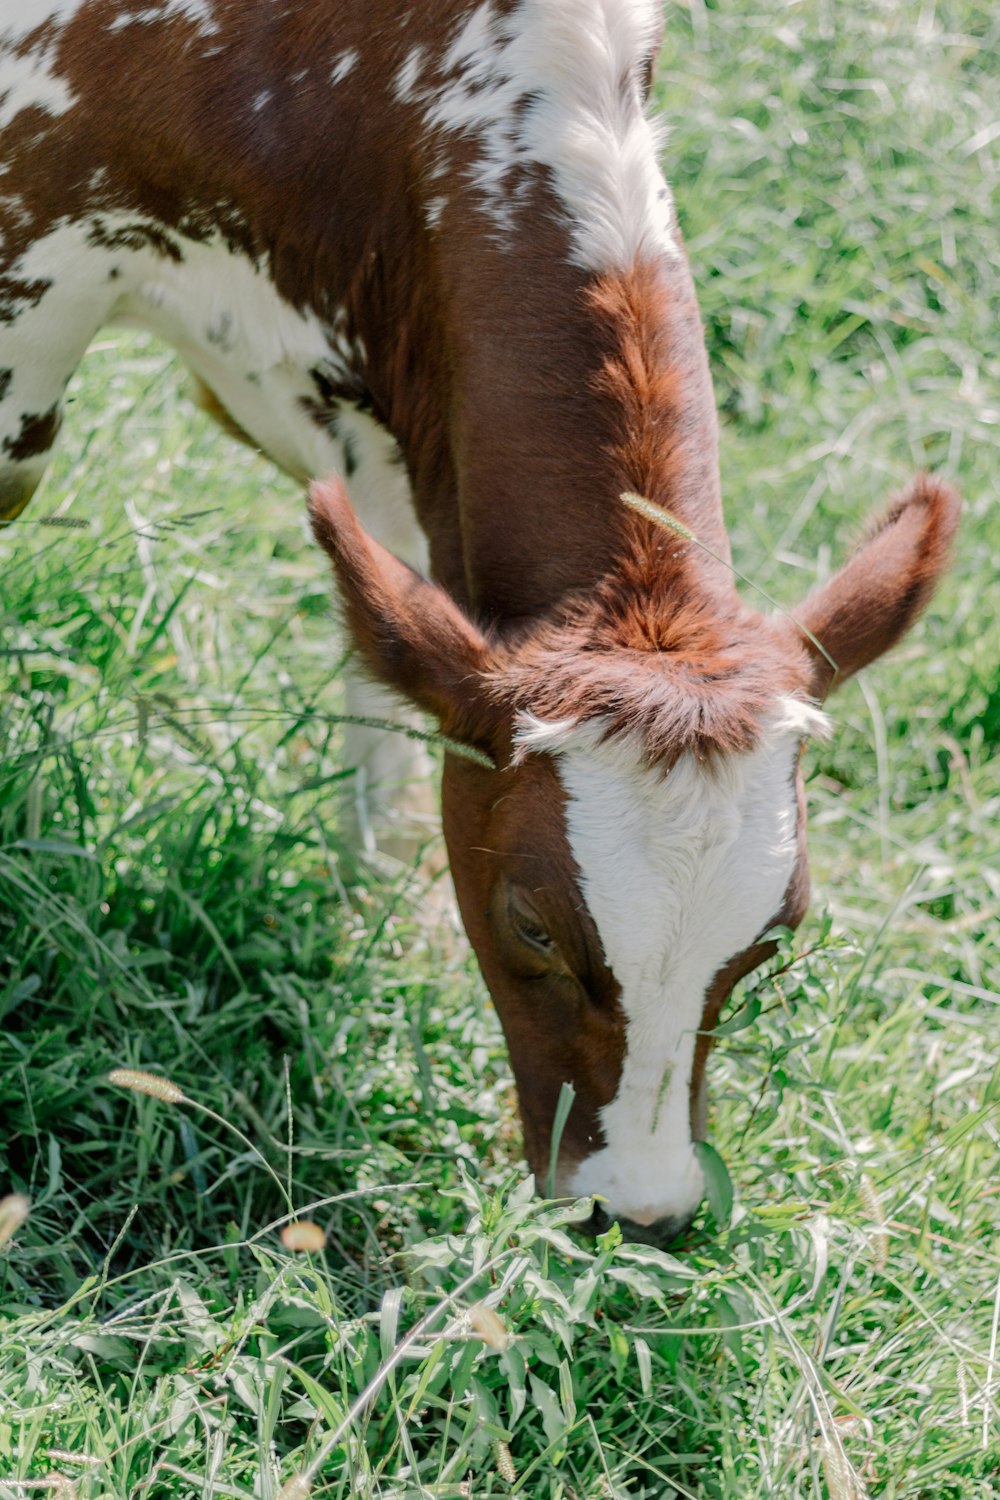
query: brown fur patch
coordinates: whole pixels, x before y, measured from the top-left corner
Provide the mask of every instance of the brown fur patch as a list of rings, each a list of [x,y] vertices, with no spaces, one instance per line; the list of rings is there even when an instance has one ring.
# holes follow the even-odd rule
[[[57,403],[44,412],[25,414],[22,419],[17,436],[5,438],[2,450],[17,462],[48,452],[54,441],[61,422],[60,407]]]

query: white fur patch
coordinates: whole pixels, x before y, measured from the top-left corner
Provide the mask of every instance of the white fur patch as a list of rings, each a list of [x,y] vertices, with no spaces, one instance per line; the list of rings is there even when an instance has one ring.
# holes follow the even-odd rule
[[[653,0],[524,0],[505,16],[487,0],[467,17],[437,67],[451,78],[442,87],[418,89],[418,76],[427,66],[419,52],[410,54],[396,79],[397,96],[422,101],[426,122],[437,130],[476,137],[481,152],[472,170],[473,185],[496,230],[511,233],[517,202],[509,175],[520,165],[546,166],[570,223],[573,261],[593,273],[627,269],[638,257],[677,254],[671,197],[658,166],[659,135],[645,116],[639,89],[639,71],[657,42],[661,7]]]
[[[180,14],[195,24],[203,37],[217,34],[220,28],[215,18],[213,0],[168,0],[167,11]]]
[[[530,712],[526,711],[518,715],[516,723],[514,763],[518,765],[526,753],[557,753],[566,748],[579,726],[574,718],[559,720],[544,720]]]
[[[75,96],[64,79],[54,71],[55,47],[51,43],[22,56],[7,54],[0,57],[0,129],[4,129],[25,109],[36,108],[53,117],[62,114],[72,106]]]
[[[344,467],[339,443],[309,416],[302,403],[317,396],[308,370],[323,366],[334,380],[345,375],[351,351],[313,315],[301,313],[279,296],[265,266],[227,249],[220,239],[199,244],[181,241],[183,260],[179,263],[150,251],[119,259],[125,283],[108,320],[150,330],[171,344],[246,432],[288,472],[301,479]]]
[[[12,369],[12,378],[0,411],[0,444],[17,436],[23,417],[43,413],[60,400],[65,382],[111,307],[114,295],[107,281],[107,253],[87,245],[84,227],[61,223],[36,242],[9,268],[13,280],[50,285],[33,306],[27,301],[22,312],[3,328],[3,362]],[[44,458],[34,459],[33,470],[44,466]]]
[[[337,429],[343,471],[346,475],[352,500],[373,536],[416,570],[426,575],[429,571],[429,556],[426,538],[414,515],[408,472],[396,440],[389,431],[367,413],[359,409],[342,406],[338,413]]]
[[[424,52],[422,47],[415,47],[410,50],[397,72],[394,80],[393,93],[400,102],[408,102],[413,98],[424,60]]]
[[[221,240],[196,243],[176,237],[183,260],[176,261],[150,246],[114,248],[91,241],[95,221],[61,223],[36,242],[9,269],[15,280],[50,283],[36,302],[28,298],[4,331],[4,361],[14,373],[0,412],[0,440],[16,437],[24,415],[44,413],[62,397],[63,385],[101,325],[114,322],[144,328],[170,343],[246,432],[287,471],[303,479],[335,470],[344,474],[364,516],[371,507],[377,511],[375,530],[392,546],[397,540],[383,523],[386,515],[407,515],[408,478],[394,438],[367,415],[344,403],[330,409],[331,426],[319,424],[302,404],[318,396],[308,371],[319,366],[334,383],[363,366],[365,350],[348,336],[341,316],[330,327],[281,299],[265,267],[229,250]],[[113,239],[118,229],[136,229],[135,215],[98,215],[102,239]]]
[[[336,85],[342,82],[350,73],[356,65],[359,59],[357,51],[352,49],[341,53],[336,59],[330,73],[330,81]]]
[[[112,20],[107,29],[111,32],[122,30],[133,25],[147,25],[162,22],[165,14],[161,7],[147,7],[138,10],[122,12]]]
[[[800,738],[823,728],[826,718],[811,706],[785,698],[757,748],[707,767],[685,754],[665,776],[644,766],[635,744],[620,738],[601,742],[601,725],[551,726],[548,739],[529,723],[518,737],[522,747],[554,751],[567,798],[566,820],[570,845],[581,874],[582,891],[621,991],[627,1024],[626,1055],[618,1094],[600,1114],[606,1145],[581,1163],[561,1189],[569,1195],[604,1194],[611,1212],[644,1223],[693,1211],[703,1195],[703,1179],[690,1136],[689,1099],[694,1049],[708,985],[722,966],[756,939],[779,910],[797,858],[797,810],[794,773]]]
[[[79,9],[86,0],[32,0],[28,3],[23,3],[19,0],[2,0],[0,7],[0,43],[16,45],[33,32],[47,23],[54,22],[59,26]]]

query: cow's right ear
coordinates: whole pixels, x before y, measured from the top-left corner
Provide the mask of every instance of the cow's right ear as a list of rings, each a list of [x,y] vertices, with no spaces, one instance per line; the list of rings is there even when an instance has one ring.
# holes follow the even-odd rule
[[[960,501],[955,489],[935,476],[921,473],[878,519],[846,565],[792,612],[794,620],[806,633],[803,641],[813,660],[813,696],[820,701],[834,688],[896,644],[908,630],[928,602],[948,562],[960,512]]]
[[[428,581],[376,541],[361,526],[338,477],[310,485],[309,508],[313,532],[330,557],[338,582],[347,630],[369,674],[434,716],[447,732],[466,734],[486,710],[486,695],[481,691],[482,675],[491,665],[491,651],[484,636],[440,587]]]

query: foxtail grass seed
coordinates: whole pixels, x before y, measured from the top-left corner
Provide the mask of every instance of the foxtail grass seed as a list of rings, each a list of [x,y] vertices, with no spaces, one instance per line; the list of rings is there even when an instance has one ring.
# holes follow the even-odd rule
[[[959,1359],[957,1369],[957,1380],[959,1407],[959,1420],[962,1428],[968,1428],[970,1424],[969,1413],[969,1401],[965,1362]]]
[[[866,1215],[875,1228],[869,1237],[869,1242],[876,1270],[884,1271],[888,1262],[889,1244],[888,1235],[885,1229],[885,1216],[883,1207],[872,1180],[865,1173],[861,1178],[859,1191]]]
[[[497,1440],[494,1446],[495,1461],[497,1470],[503,1480],[509,1484],[514,1484],[517,1478],[517,1474],[508,1444],[502,1440]]]
[[[108,1080],[111,1084],[170,1103],[188,1103],[187,1097],[180,1088],[164,1077],[142,1071],[125,1068],[116,1068],[109,1073]]]

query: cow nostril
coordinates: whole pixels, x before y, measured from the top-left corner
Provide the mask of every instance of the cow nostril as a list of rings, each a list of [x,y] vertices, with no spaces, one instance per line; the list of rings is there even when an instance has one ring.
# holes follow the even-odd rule
[[[614,1221],[618,1223],[625,1241],[629,1243],[640,1243],[663,1249],[675,1242],[692,1224],[697,1214],[697,1207],[685,1213],[666,1216],[649,1224],[643,1224],[620,1215],[609,1214],[601,1205],[595,1204],[593,1213],[589,1221],[579,1227],[585,1232],[595,1234],[605,1233]]]

